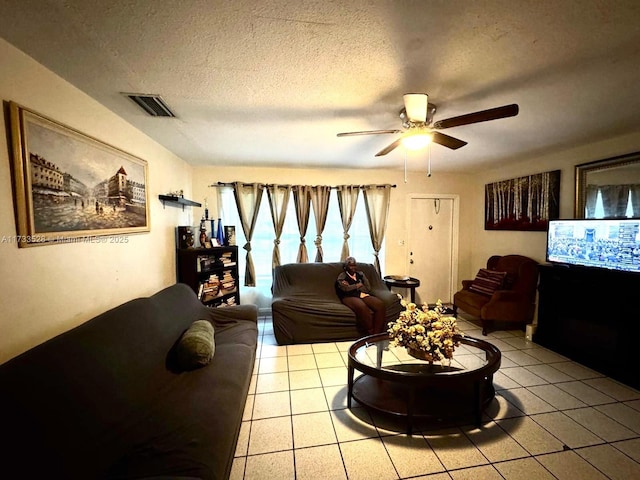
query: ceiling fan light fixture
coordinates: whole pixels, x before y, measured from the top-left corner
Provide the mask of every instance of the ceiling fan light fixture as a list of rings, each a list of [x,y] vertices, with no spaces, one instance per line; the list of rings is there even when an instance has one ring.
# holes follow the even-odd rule
[[[437,106],[428,103],[428,95],[423,93],[410,93],[403,96],[404,108],[400,110],[399,114],[403,130],[375,130],[338,133],[337,137],[363,135],[370,135],[403,133],[400,137],[375,154],[376,158],[385,155],[402,145],[409,150],[418,150],[427,146],[432,142],[450,149],[456,150],[468,144],[467,142],[440,132],[439,130],[516,116],[519,112],[519,105],[513,104],[474,112],[433,122],[433,117]]]
[[[412,122],[419,122],[423,123],[426,122],[428,102],[428,95],[419,93],[411,93],[403,95],[403,98],[408,119]]]
[[[433,134],[424,132],[419,132],[408,135],[402,138],[402,143],[404,147],[410,150],[418,150],[423,148],[433,141]]]

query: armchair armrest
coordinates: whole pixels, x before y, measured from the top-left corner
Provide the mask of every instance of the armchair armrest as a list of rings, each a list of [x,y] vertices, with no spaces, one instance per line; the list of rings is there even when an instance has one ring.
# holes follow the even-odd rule
[[[209,317],[214,325],[222,325],[240,320],[244,320],[253,322],[257,324],[258,312],[257,306],[252,304],[247,304],[245,305],[238,305],[215,309],[217,308],[207,308]]]
[[[462,280],[462,289],[465,290],[469,290],[473,282],[473,280]]]
[[[494,302],[526,302],[526,297],[521,292],[510,290],[496,290],[493,294],[489,303]]]

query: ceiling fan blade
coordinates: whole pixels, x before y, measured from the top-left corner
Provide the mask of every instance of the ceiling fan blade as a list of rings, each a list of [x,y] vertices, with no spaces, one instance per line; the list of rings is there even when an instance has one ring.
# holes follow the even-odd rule
[[[426,122],[427,113],[428,97],[426,94],[419,94],[413,93],[403,95],[404,104],[408,119],[413,122]]]
[[[483,122],[493,120],[514,116],[518,115],[519,107],[517,104],[511,104],[503,106],[458,116],[435,122],[432,128],[440,129],[444,129],[464,125]]]
[[[455,150],[464,146],[468,143],[459,139],[437,132],[433,132],[433,137],[432,142],[439,144],[451,149]]]
[[[399,133],[402,131],[400,130],[393,130],[389,129],[391,130],[382,130],[364,131],[348,132],[338,133],[337,135],[338,137],[351,136],[363,135],[382,134],[392,134]]]
[[[380,151],[375,155],[376,157],[386,155],[400,145],[401,141],[401,137]]]

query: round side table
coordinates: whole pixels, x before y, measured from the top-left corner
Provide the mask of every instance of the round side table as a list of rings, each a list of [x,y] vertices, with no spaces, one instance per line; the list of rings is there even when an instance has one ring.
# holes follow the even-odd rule
[[[384,281],[388,288],[395,287],[409,289],[410,291],[411,302],[415,304],[415,289],[420,286],[420,281],[419,279],[407,276],[389,275],[383,278]]]

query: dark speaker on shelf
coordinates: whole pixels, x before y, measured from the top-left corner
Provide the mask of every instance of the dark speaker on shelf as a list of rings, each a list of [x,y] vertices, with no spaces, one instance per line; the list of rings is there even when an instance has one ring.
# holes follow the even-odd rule
[[[192,248],[194,244],[195,240],[192,227],[188,226],[177,226],[177,244],[179,249],[185,249]]]

